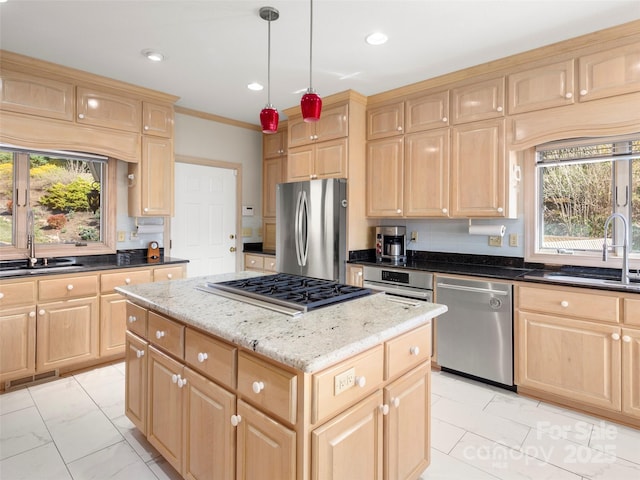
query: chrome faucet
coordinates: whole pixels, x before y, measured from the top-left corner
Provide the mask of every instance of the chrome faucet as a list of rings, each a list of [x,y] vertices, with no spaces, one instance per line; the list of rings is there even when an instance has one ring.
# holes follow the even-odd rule
[[[28,259],[28,267],[33,268],[37,264],[37,260],[35,248],[35,231],[33,211],[30,208],[27,213],[27,237]]]
[[[629,284],[630,281],[629,276],[629,229],[627,220],[625,216],[619,213],[614,213],[609,216],[605,222],[604,228],[603,251],[602,259],[606,262],[607,260],[609,248],[617,248],[622,247],[623,249],[621,283],[625,284]],[[607,244],[607,236],[609,225],[615,218],[621,219],[623,226],[623,243],[617,245],[613,244],[609,246]]]

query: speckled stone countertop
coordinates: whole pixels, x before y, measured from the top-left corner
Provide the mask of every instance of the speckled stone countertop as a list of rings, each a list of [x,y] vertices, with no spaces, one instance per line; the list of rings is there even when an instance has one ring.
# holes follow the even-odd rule
[[[314,310],[294,317],[267,309],[199,290],[195,287],[208,281],[213,282],[230,280],[260,275],[252,272],[236,273],[115,288],[130,301],[217,336],[239,346],[252,350],[278,362],[308,373],[317,371],[370,348],[398,335],[430,322],[432,318],[447,311],[447,306],[424,302],[415,306],[399,302],[398,298],[379,293]]]

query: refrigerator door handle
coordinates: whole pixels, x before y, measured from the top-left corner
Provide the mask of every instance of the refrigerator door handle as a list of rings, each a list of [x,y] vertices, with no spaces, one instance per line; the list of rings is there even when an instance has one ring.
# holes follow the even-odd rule
[[[308,200],[307,193],[304,189],[301,193],[300,206],[300,235],[299,239],[300,243],[300,266],[306,266],[307,262],[309,242],[308,231]]]

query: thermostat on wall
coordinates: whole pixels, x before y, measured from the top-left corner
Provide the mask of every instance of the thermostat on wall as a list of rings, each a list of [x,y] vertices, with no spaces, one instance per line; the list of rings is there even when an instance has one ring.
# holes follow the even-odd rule
[[[247,206],[243,205],[242,208],[242,216],[254,216],[254,207],[252,206]]]

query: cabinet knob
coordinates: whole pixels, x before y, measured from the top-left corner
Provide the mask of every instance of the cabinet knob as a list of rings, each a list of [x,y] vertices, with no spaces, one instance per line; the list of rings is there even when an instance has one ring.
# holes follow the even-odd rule
[[[73,284],[68,284],[66,288],[67,288],[68,291],[72,291],[74,287]]]
[[[389,412],[389,405],[385,404],[379,406],[379,409],[383,415],[387,415]]]
[[[402,212],[402,210],[401,209],[397,209],[396,212],[397,214],[401,214]]]
[[[398,126],[397,129],[397,131],[402,131],[403,129],[403,127],[402,126]]]
[[[400,398],[396,397],[395,397],[391,399],[391,404],[396,408],[398,408],[400,405]]]
[[[264,382],[260,381],[254,381],[252,385],[252,389],[254,393],[259,394],[264,388],[265,387]]]
[[[168,272],[167,277],[170,281],[173,277],[174,276],[170,273],[169,274]]]
[[[628,343],[632,342],[631,341],[631,337],[628,335],[624,335],[622,338],[623,342]]]
[[[613,333],[612,335],[611,333],[611,338],[615,341],[619,340],[620,339],[620,335],[617,333]]]
[[[143,210],[145,213],[149,211],[149,210],[146,206]]]
[[[148,131],[149,130],[149,126],[148,125],[144,125],[144,127],[143,127],[145,131]]]
[[[34,318],[36,316],[36,312],[35,311],[31,311],[30,313],[29,311],[29,316],[30,318]]]
[[[442,122],[446,123],[448,121],[448,117],[444,116],[446,117],[442,117]]]
[[[42,316],[42,315],[46,315],[44,314],[46,313],[44,309],[40,309],[38,312],[38,314]]]
[[[1,293],[0,291],[0,299],[4,298],[4,293]]]
[[[498,213],[501,213],[505,210],[501,207],[498,207],[497,210]]]
[[[208,359],[208,354],[205,352],[200,352],[197,354],[197,358],[198,362],[202,363],[206,360]]]
[[[142,358],[144,356],[145,352],[142,350],[136,350],[136,357],[138,358]]]
[[[161,339],[161,338],[165,337],[166,333],[163,331],[158,331],[160,330],[156,331],[155,335],[157,339]]]
[[[585,89],[581,89],[583,90],[580,90],[580,95],[583,96],[587,94],[589,92]]]
[[[497,112],[501,112],[503,111],[503,107],[502,106],[498,106],[496,109]]]
[[[565,94],[565,98],[567,99],[571,99],[573,96],[574,95],[570,92],[568,92]]]
[[[242,421],[242,417],[239,415],[231,415],[231,419],[230,419],[232,426],[236,427]]]
[[[133,323],[137,321],[137,317],[133,315],[131,315],[128,317],[128,321],[129,323]]]
[[[565,300],[564,300],[560,302],[560,304],[563,308],[567,308],[569,306],[569,302]]]
[[[409,350],[410,354],[415,356],[419,355],[420,351],[419,347],[417,346],[411,346]]]
[[[78,114],[78,118],[80,119],[84,119],[85,117],[85,115],[81,113],[82,114]]]
[[[363,388],[366,384],[366,378],[363,376],[356,376],[355,379],[355,383],[358,387]]]
[[[187,383],[187,379],[184,379],[179,376],[178,377],[178,381],[177,383],[179,388],[183,388]]]
[[[131,279],[130,278],[126,278],[125,280],[125,284],[127,284],[127,285],[131,283]]]
[[[363,276],[363,272],[362,271],[358,271],[357,273],[357,277],[358,275],[359,277]]]
[[[444,214],[448,213],[448,209],[447,208],[443,208],[442,211]]]
[[[179,379],[179,375],[175,374],[173,374],[171,378],[172,382],[173,383],[177,383],[178,379]]]

